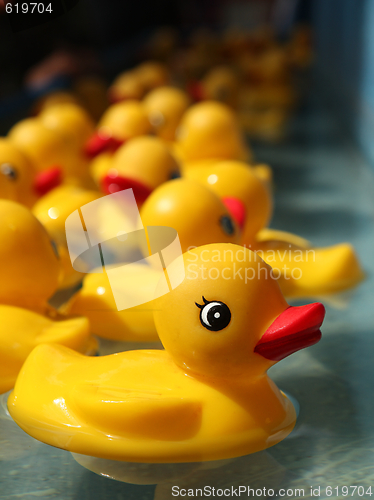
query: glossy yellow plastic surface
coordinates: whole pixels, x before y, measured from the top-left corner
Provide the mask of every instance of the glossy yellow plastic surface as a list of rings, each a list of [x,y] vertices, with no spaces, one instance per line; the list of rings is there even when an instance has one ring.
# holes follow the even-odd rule
[[[129,141],[118,149],[112,158],[109,173],[114,172],[115,174],[140,183],[152,190],[174,177],[179,175],[179,166],[168,148],[162,140],[156,137],[143,136],[134,138]]]
[[[92,333],[101,337],[112,340],[137,342],[158,341],[158,335],[154,324],[153,311],[156,306],[154,300],[138,306],[118,311],[112,291],[112,286],[126,295],[136,296],[138,293],[141,298],[145,288],[152,283],[157,272],[148,266],[137,266],[133,263],[131,267],[134,276],[127,276],[125,283],[120,275],[116,280],[115,275],[111,277],[110,283],[106,273],[93,271],[84,278],[82,287],[70,301],[69,312],[87,317],[90,322]]]
[[[104,114],[98,125],[98,132],[107,136],[111,136],[121,140],[127,140],[133,137],[148,134],[152,128],[144,107],[140,102],[134,100],[130,100],[110,106]]]
[[[275,268],[282,291],[288,297],[311,297],[334,293],[356,286],[364,277],[358,258],[353,247],[347,243],[324,248],[317,248],[303,238],[294,234],[265,227],[272,215],[272,199],[268,184],[263,180],[266,169],[261,168],[260,177],[256,170],[241,162],[227,161],[205,166],[201,165],[184,171],[184,176],[202,183],[213,191],[221,198],[235,198],[240,200],[245,206],[246,213],[240,243],[258,252],[263,259],[271,266]]]
[[[202,183],[222,199],[229,198],[235,198],[239,200],[244,204],[245,210],[245,220],[242,237],[242,242],[250,242],[260,229],[266,226],[270,220],[272,213],[272,197],[269,188],[257,174],[257,172],[247,164],[239,161],[224,161],[216,163],[212,166],[188,169],[185,173],[185,177]]]
[[[245,160],[250,159],[250,153],[244,142],[235,114],[230,108],[223,104],[212,101],[206,101],[190,107],[185,114],[178,129],[177,138],[177,144],[185,163],[206,159],[222,159]]]
[[[65,222],[68,216],[73,212],[88,203],[100,198],[101,194],[91,190],[86,190],[76,186],[63,185],[54,189],[39,199],[32,209],[33,213],[43,225],[57,246],[62,268],[62,274],[60,278],[59,288],[67,288],[73,286],[81,281],[84,275],[73,269],[67,246],[65,227]]]
[[[69,157],[66,140],[59,134],[45,126],[39,118],[29,118],[19,122],[13,126],[8,135],[9,139],[13,141],[32,162],[37,171],[40,172],[56,166],[65,168],[69,161]]]
[[[37,195],[34,189],[35,172],[33,166],[27,157],[9,140],[4,138],[0,138],[0,198],[12,200],[30,207],[36,202]]]
[[[200,247],[184,255],[186,276],[182,284],[160,299],[155,316],[157,329],[166,351],[128,351],[113,355],[94,358],[84,357],[64,347],[45,345],[36,348],[23,366],[14,390],[8,400],[8,408],[13,418],[27,433],[44,442],[74,452],[104,458],[134,462],[187,462],[223,459],[248,454],[270,447],[285,438],[292,431],[296,418],[294,406],[266,375],[267,369],[275,363],[253,351],[267,329],[288,307],[275,280],[263,278],[270,269],[258,256],[240,246],[223,244]],[[209,301],[220,301],[230,308],[231,318],[227,326],[219,331],[212,331],[203,326],[199,304],[204,304],[203,297]],[[247,268],[257,274],[254,280],[234,279],[237,268]],[[205,279],[208,272],[220,275],[215,279]],[[244,253],[237,259],[237,251]]]
[[[114,102],[131,99],[132,100],[140,100],[144,97],[145,90],[144,86],[138,74],[133,70],[129,70],[131,71],[126,71],[118,75],[113,82],[108,91],[110,99]]]
[[[279,277],[279,284],[283,293],[289,298],[298,298],[316,296],[321,296],[338,292],[354,287],[363,280],[365,276],[353,247],[347,243],[343,243],[329,247],[321,248],[297,248],[292,244],[279,241],[272,244],[272,248],[256,249],[259,254],[274,270],[274,275]],[[290,242],[298,240],[291,238]]]
[[[163,184],[150,195],[142,207],[140,213],[144,226],[168,226],[177,230],[183,253],[193,246],[199,246],[211,243],[238,243],[240,239],[240,231],[230,215],[227,209],[217,195],[209,189],[196,181],[185,179],[177,179]]]
[[[58,342],[85,353],[95,348],[96,342],[90,337],[88,320],[85,318],[61,316],[46,303],[57,288],[60,271],[60,263],[47,233],[40,223],[27,208],[8,200],[0,200],[0,216],[1,220],[0,231],[0,271],[2,278],[0,282],[0,392],[7,391],[12,387],[21,366],[27,356],[36,345],[45,342]]]
[[[148,94],[143,101],[143,103],[148,114],[150,122],[154,128],[157,136],[167,141],[171,141],[175,140],[175,134],[183,115],[191,103],[187,94],[182,90],[172,87],[159,87]]]

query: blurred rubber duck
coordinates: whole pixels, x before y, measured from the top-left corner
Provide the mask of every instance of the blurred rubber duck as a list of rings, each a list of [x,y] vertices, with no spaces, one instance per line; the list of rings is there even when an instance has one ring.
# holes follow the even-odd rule
[[[46,303],[57,289],[60,272],[60,262],[54,246],[49,236],[40,223],[26,207],[9,200],[0,200],[0,215],[2,223],[0,229],[1,244],[0,251],[0,267],[2,279],[0,286],[0,315],[1,319],[0,338],[0,392],[5,392],[13,387],[16,377],[25,359],[35,346],[44,342],[56,342],[84,353],[96,351],[97,343],[90,335],[88,319],[81,317],[70,317],[60,314]]]
[[[249,150],[245,144],[235,115],[229,107],[221,103],[210,101],[205,101],[194,105],[189,108],[183,117],[177,133],[176,150],[180,156],[183,163],[183,169],[192,168],[194,162],[225,160],[250,160],[251,155]]]
[[[258,252],[267,263],[272,266],[277,274],[282,291],[289,298],[314,297],[338,292],[355,286],[364,279],[364,275],[357,256],[352,245],[345,243],[323,248],[313,247],[310,242],[299,236],[288,232],[271,229],[266,227],[272,217],[272,198],[268,187],[263,181],[264,172],[258,172],[239,162],[222,162],[206,168],[188,170],[186,174],[188,178],[202,183],[213,191],[223,200],[230,213],[242,230],[241,244]]]
[[[136,67],[135,70],[144,88],[146,93],[158,87],[168,85],[170,78],[169,72],[166,65],[160,62],[156,61],[146,61]]]
[[[108,152],[113,152],[120,147],[123,143],[132,138],[150,133],[152,129],[145,108],[140,102],[134,100],[130,100],[115,104],[109,107],[102,117],[98,125],[97,130],[91,137],[86,144],[85,150],[87,155],[92,158],[101,153]]]
[[[15,387],[8,400],[8,409],[15,422],[30,435],[48,444],[86,455],[122,461],[151,463],[194,462],[223,459],[246,455],[272,446],[285,438],[293,430],[297,414],[291,402],[267,376],[266,371],[278,361],[295,352],[318,342],[321,336],[320,328],[325,314],[323,305],[318,303],[291,308],[284,299],[276,282],[264,276],[272,269],[250,250],[235,245],[221,244],[200,247],[184,254],[185,279],[179,286],[159,299],[159,306],[155,314],[155,322],[165,350],[128,351],[113,355],[88,358],[62,346],[44,345],[36,348],[23,366]],[[250,273],[255,279],[244,280],[244,272]],[[234,279],[238,270],[242,272],[242,279]],[[169,272],[176,272],[173,261]]]
[[[88,203],[96,200],[103,195],[96,191],[83,189],[77,186],[64,185],[56,188],[38,200],[33,207],[32,211],[36,218],[40,221],[47,231],[50,237],[56,243],[60,259],[62,270],[58,289],[64,289],[72,287],[76,285],[82,281],[84,274],[73,269],[66,239],[65,221],[70,214]]]
[[[175,134],[183,115],[190,105],[190,100],[188,96],[183,90],[172,87],[163,86],[149,92],[143,101],[144,106],[148,114],[149,120],[153,127],[157,136],[164,140],[169,142],[175,140]]]
[[[80,186],[93,189],[94,185],[89,174],[89,163],[84,150],[85,145],[94,132],[95,128],[95,124],[89,115],[81,106],[71,103],[65,103],[49,107],[40,113],[39,118],[45,127],[63,136],[65,141],[66,147],[69,151],[72,159],[71,168],[71,172],[65,172],[66,181],[72,183],[79,181]]]
[[[162,140],[156,137],[142,136],[130,140],[116,151],[111,159],[110,168],[106,171],[101,180],[101,188],[104,193],[109,194],[122,190],[132,188],[134,193],[135,198],[139,206],[143,203],[153,190],[163,183],[169,180],[180,176],[179,168],[178,164],[168,148]]]
[[[109,99],[111,103],[116,103],[127,100],[136,100],[140,101],[143,97],[145,93],[145,89],[143,84],[137,73],[133,70],[129,70],[122,73],[117,76],[109,88],[108,93]]]
[[[241,84],[238,74],[233,67],[220,65],[213,68],[209,71],[200,82],[194,82],[189,85],[189,90],[196,101],[207,100],[211,100],[221,102],[233,108],[236,108],[238,103],[238,96]]]
[[[61,180],[62,174],[69,163],[69,156],[66,148],[67,144],[63,136],[46,127],[39,118],[27,118],[19,122],[10,129],[7,137],[29,158],[37,172],[43,172],[55,167],[56,171],[56,179]],[[58,169],[60,169],[60,173],[57,175]]]
[[[15,201],[24,205],[30,208],[35,203],[39,196],[56,186],[56,181],[52,170],[52,175],[48,180],[48,174],[42,173],[38,175],[31,162],[13,142],[6,138],[0,138],[0,198]],[[60,180],[58,175],[57,181]]]
[[[182,252],[188,251],[189,247],[221,242],[236,243],[240,242],[240,231],[231,217],[228,210],[223,203],[211,190],[195,181],[182,179],[167,182],[156,189],[148,198],[140,209],[140,215],[144,226],[164,226],[173,227],[178,233]],[[153,309],[158,306],[156,301],[151,301],[144,305],[118,311],[107,275],[101,271],[97,274],[94,269],[92,273],[85,276],[82,287],[72,299],[69,305],[69,312],[83,315],[89,318],[94,334],[107,339],[138,342],[157,341],[158,339],[153,319]],[[124,294],[144,294],[144,290],[154,278],[156,271],[149,267],[140,266],[134,269],[133,278],[128,276],[126,283],[115,277],[112,286],[122,290]],[[148,255],[148,248],[141,248],[143,254]]]

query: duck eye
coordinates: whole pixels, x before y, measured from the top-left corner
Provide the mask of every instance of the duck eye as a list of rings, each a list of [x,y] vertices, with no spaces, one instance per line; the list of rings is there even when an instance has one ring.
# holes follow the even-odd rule
[[[1,163],[0,169],[1,173],[6,176],[10,179],[12,180],[16,180],[18,176],[17,171],[10,163],[3,163],[2,165]]]
[[[228,235],[233,235],[235,231],[235,227],[233,222],[230,216],[226,215],[225,215],[220,218],[219,222],[224,232]]]
[[[200,321],[203,326],[207,329],[211,331],[219,331],[227,327],[231,320],[231,314],[230,310],[228,306],[222,302],[218,301],[214,301],[210,302],[203,297],[204,305],[195,304],[201,309],[200,314]]]
[[[170,180],[172,180],[180,178],[181,176],[179,171],[172,171],[170,175]]]

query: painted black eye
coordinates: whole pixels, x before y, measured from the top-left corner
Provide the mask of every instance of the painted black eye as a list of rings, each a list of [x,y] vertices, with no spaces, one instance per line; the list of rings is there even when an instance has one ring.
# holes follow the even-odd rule
[[[57,245],[55,241],[54,240],[50,240],[51,245],[54,252],[57,258],[59,259],[60,257]]]
[[[233,222],[230,216],[226,215],[225,215],[221,217],[219,222],[224,232],[228,235],[233,235],[235,231],[235,227]]]
[[[200,314],[200,321],[202,325],[207,329],[211,331],[219,331],[227,327],[231,320],[231,313],[229,307],[225,303],[218,301],[213,301],[209,302],[203,296],[204,305],[196,304],[197,307],[201,309]]]
[[[181,177],[180,172],[176,170],[176,171],[171,172],[170,176],[170,180],[177,179]]]
[[[17,170],[9,163],[3,163],[2,165],[1,163],[0,169],[1,173],[7,177],[11,180],[15,181],[17,179],[18,175]]]

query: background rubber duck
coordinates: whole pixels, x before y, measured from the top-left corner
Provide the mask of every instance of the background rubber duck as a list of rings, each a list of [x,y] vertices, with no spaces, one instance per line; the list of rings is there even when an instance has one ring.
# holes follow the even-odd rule
[[[265,277],[272,269],[250,250],[235,245],[221,244],[200,247],[184,254],[186,277],[179,286],[161,298],[155,316],[156,326],[166,350],[128,351],[114,355],[92,358],[82,356],[64,347],[48,345],[38,346],[27,360],[18,378],[15,389],[8,399],[9,412],[18,425],[29,434],[43,442],[75,452],[110,459],[134,462],[188,462],[224,459],[253,453],[276,444],[292,432],[296,419],[296,412],[291,402],[266,375],[266,371],[278,361],[298,350],[317,343],[321,336],[320,327],[324,317],[324,307],[318,303],[296,308],[287,306],[276,281]],[[238,269],[253,275],[255,279],[234,279]],[[169,268],[175,272],[174,261]],[[37,395],[32,389],[38,387]]]
[[[12,200],[30,207],[34,204],[38,197],[36,181],[36,172],[28,159],[12,142],[5,138],[0,138],[0,198]]]
[[[185,175],[190,178],[202,183],[216,193],[224,201],[232,216],[242,228],[241,244],[258,252],[268,264],[277,270],[279,278],[279,283],[284,294],[289,298],[314,297],[337,292],[356,286],[365,277],[353,247],[346,243],[324,248],[317,248],[301,237],[287,232],[270,229],[266,227],[272,216],[272,198],[267,185],[256,174],[256,170],[238,162],[221,162],[206,168],[194,169],[189,169]]]
[[[81,106],[71,103],[58,104],[60,105],[50,106],[41,112],[39,118],[45,127],[63,136],[65,141],[66,147],[69,151],[72,161],[70,165],[71,170],[69,172],[65,171],[65,181],[72,184],[78,184],[83,187],[90,188],[95,187],[89,173],[89,162],[84,150],[85,145],[94,132],[95,128],[94,122],[89,115]]]
[[[90,336],[88,319],[81,317],[70,317],[60,314],[48,305],[47,301],[57,289],[60,272],[60,263],[56,250],[47,233],[40,223],[25,206],[6,200],[0,200],[0,215],[1,219],[0,236],[2,243],[0,249],[0,269],[2,278],[0,285],[0,315],[1,319],[0,340],[0,392],[4,392],[13,387],[18,372],[27,356],[36,345],[45,342],[54,342],[63,344],[84,353],[96,351],[97,342]]]
[[[48,128],[37,118],[27,118],[19,122],[10,129],[7,137],[29,158],[37,172],[43,172],[50,171],[53,167],[55,171],[56,184],[60,183],[64,171],[69,166],[69,158],[66,141],[62,135],[56,133]]]
[[[32,211],[36,218],[40,221],[47,231],[50,237],[56,244],[60,258],[62,270],[61,277],[58,288],[63,289],[73,287],[82,281],[84,274],[73,269],[66,239],[65,221],[71,213],[85,205],[103,196],[96,191],[83,189],[77,186],[71,186],[65,185],[56,188],[38,200],[33,207]]]
[[[204,160],[206,161],[231,159],[236,160],[250,160],[250,151],[245,144],[235,115],[231,109],[224,104],[212,101],[206,101],[194,105],[189,108],[183,117],[180,125],[178,129],[176,145],[177,151],[180,155],[183,163],[183,168],[192,168],[193,162]]]
[[[148,118],[154,129],[157,136],[166,141],[170,142],[175,140],[175,134],[183,115],[190,105],[190,100],[187,94],[183,90],[173,87],[163,86],[149,92],[143,101],[144,106],[148,114]]]
[[[113,152],[125,142],[131,138],[150,133],[152,128],[143,105],[139,102],[134,100],[129,100],[112,105],[106,111],[102,117],[98,125],[97,130],[91,137],[86,144],[86,154],[90,157],[94,157],[101,153],[108,152]]]
[[[130,140],[116,151],[113,156],[110,163],[110,168],[101,179],[101,187],[103,192],[107,194],[113,193],[122,190],[132,188],[134,193],[135,198],[139,206],[143,203],[153,190],[165,182],[169,180],[180,176],[179,170],[179,166],[169,149],[162,140],[156,137],[140,136]]]

